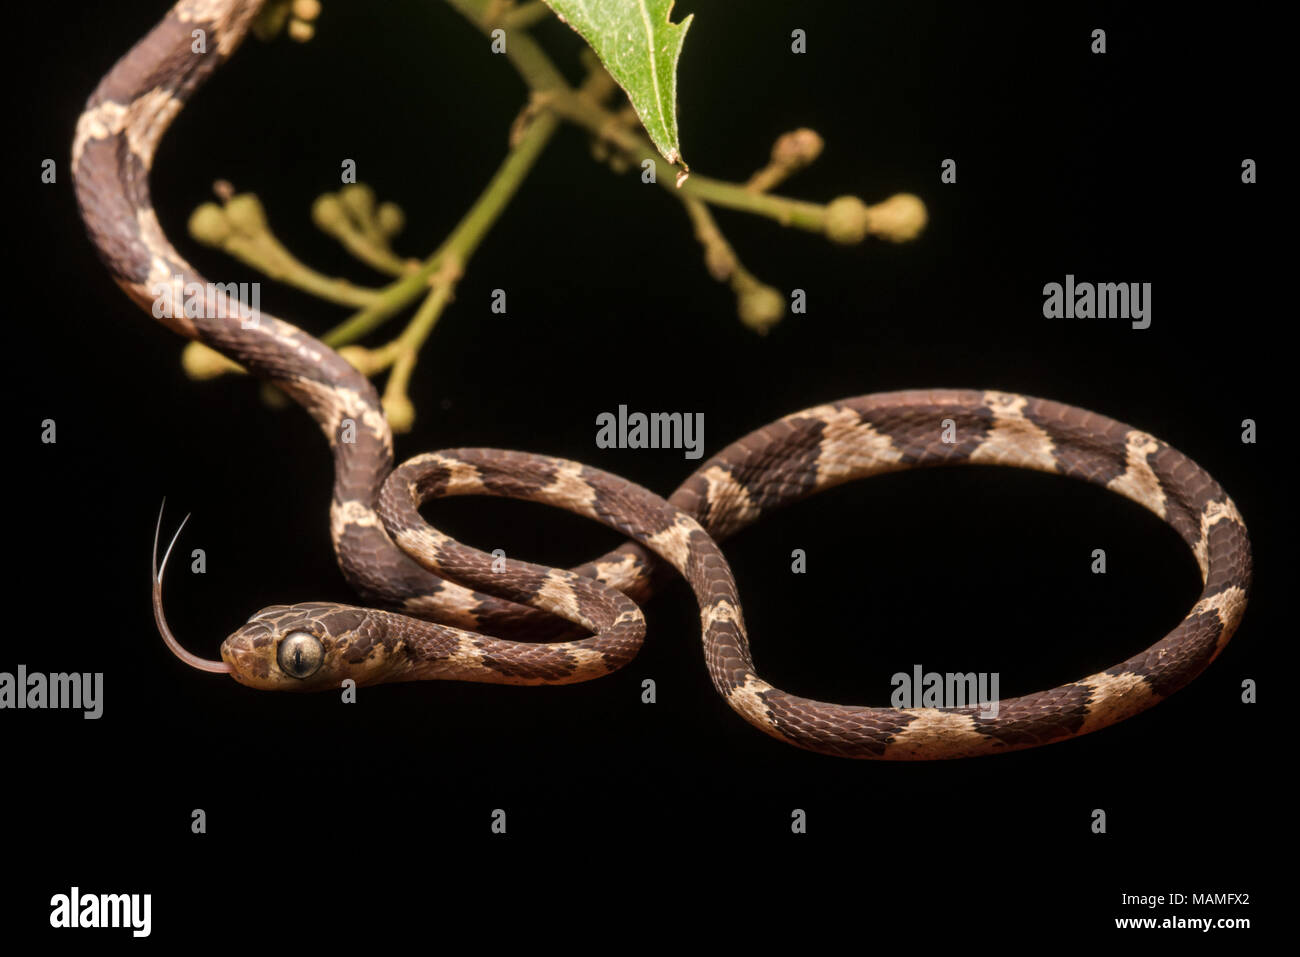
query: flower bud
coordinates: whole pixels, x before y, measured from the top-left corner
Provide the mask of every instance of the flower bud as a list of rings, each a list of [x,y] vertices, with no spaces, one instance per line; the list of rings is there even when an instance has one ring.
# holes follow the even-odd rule
[[[786,133],[779,137],[773,147],[771,155],[772,163],[791,170],[801,168],[810,164],[820,155],[824,145],[822,137],[814,130],[807,128],[801,128]]]
[[[376,199],[373,189],[368,185],[361,183],[345,185],[340,189],[338,196],[344,207],[358,223],[368,223],[373,219],[375,212]]]
[[[868,233],[871,217],[868,208],[857,196],[840,196],[827,205],[824,232],[831,241],[842,244],[855,244],[861,242]]]
[[[380,231],[387,237],[391,237],[401,232],[404,227],[404,213],[400,206],[391,202],[383,202],[376,211],[376,223]]]
[[[314,201],[311,212],[313,222],[323,231],[329,234],[334,234],[346,226],[347,214],[337,195],[332,193],[324,193]]]
[[[264,209],[256,194],[244,193],[232,197],[227,203],[225,209],[226,216],[233,228],[246,236],[253,237],[267,230],[268,225]]]
[[[406,395],[386,396],[382,400],[384,412],[393,431],[397,433],[409,432],[413,425],[415,417],[414,405]]]
[[[775,289],[759,282],[738,294],[738,312],[741,320],[746,326],[763,335],[786,314],[786,299]]]
[[[869,208],[870,230],[871,234],[892,242],[901,243],[915,238],[923,229],[927,221],[927,212],[923,201],[915,195],[903,193],[889,198],[884,201]]]
[[[204,380],[214,378],[224,373],[239,370],[239,366],[218,352],[203,343],[189,342],[182,351],[181,362],[183,371],[191,380]]]
[[[218,247],[223,245],[231,233],[231,225],[225,212],[217,203],[207,202],[196,208],[189,219],[188,228],[189,234],[197,241],[207,246]]]

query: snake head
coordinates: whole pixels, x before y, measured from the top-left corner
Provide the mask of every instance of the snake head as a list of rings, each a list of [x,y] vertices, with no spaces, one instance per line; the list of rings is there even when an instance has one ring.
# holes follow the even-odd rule
[[[400,615],[339,604],[318,602],[271,606],[258,612],[221,644],[221,661],[205,659],[186,650],[171,631],[163,608],[162,585],[167,561],[186,521],[178,529],[159,562],[158,551],[163,513],[160,509],[154,540],[152,568],[152,601],[157,625],[167,647],[186,664],[203,671],[230,674],[237,682],[263,690],[319,691],[338,687],[349,678],[359,685],[413,678],[413,665],[406,640],[399,636],[411,632],[402,628]]]
[[[221,644],[221,658],[229,667],[231,676],[244,685],[264,690],[320,691],[339,687],[345,679],[352,679],[359,685],[398,680],[408,664],[397,645],[387,639],[379,616],[366,609],[334,603],[313,602],[273,606],[260,610]]]

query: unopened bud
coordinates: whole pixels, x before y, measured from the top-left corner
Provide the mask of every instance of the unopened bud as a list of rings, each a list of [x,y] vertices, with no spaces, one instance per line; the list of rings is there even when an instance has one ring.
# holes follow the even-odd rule
[[[223,245],[231,233],[231,225],[224,210],[216,203],[208,202],[201,205],[194,210],[188,222],[188,231],[195,240],[208,246],[219,247]]]
[[[744,324],[760,334],[764,334],[785,315],[786,307],[785,298],[775,289],[757,282],[738,295],[738,316]]]
[[[357,183],[344,186],[339,190],[338,197],[342,204],[355,220],[361,223],[370,222],[374,216],[376,201],[375,193],[371,187],[363,183]]]
[[[928,219],[926,208],[922,200],[915,195],[903,193],[893,196],[878,204],[871,206],[868,210],[871,234],[886,240],[898,243],[914,239],[924,228]]]
[[[338,196],[332,193],[321,194],[314,202],[311,211],[312,221],[324,232],[333,234],[346,226],[347,214]]]
[[[771,160],[774,164],[790,169],[797,169],[811,164],[820,154],[825,144],[820,134],[810,128],[801,128],[784,134],[778,138],[772,149]]]
[[[224,373],[239,370],[239,366],[205,344],[197,342],[190,342],[183,348],[181,359],[182,369],[189,378],[195,380],[204,380],[214,378]]]
[[[394,432],[402,433],[407,432],[412,428],[415,417],[414,405],[408,397],[404,395],[397,396],[385,396],[382,402],[384,411],[390,426]]]
[[[400,233],[404,227],[404,214],[402,210],[397,204],[390,202],[385,202],[378,207],[376,214],[376,223],[379,229],[385,236],[390,237]]]
[[[267,230],[268,225],[264,209],[258,197],[252,193],[244,193],[232,197],[227,203],[225,209],[226,217],[235,230],[249,237],[254,237]]]
[[[841,196],[827,205],[824,232],[831,241],[842,244],[855,244],[861,242],[868,233],[871,220],[871,215],[867,207],[857,196]]]

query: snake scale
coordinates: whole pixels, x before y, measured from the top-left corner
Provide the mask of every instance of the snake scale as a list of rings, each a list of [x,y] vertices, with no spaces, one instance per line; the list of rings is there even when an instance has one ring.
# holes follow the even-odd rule
[[[705,462],[667,501],[617,476],[570,461],[502,450],[459,449],[418,456],[394,468],[392,437],[372,384],[339,355],[295,326],[263,313],[255,324],[244,323],[167,241],[152,206],[147,178],[159,139],[199,85],[235,52],[261,6],[260,0],[181,0],[102,80],[77,123],[72,159],[76,193],[86,229],[116,281],[138,305],[151,312],[160,284],[203,284],[209,295],[201,316],[165,316],[160,320],[183,336],[205,343],[287,393],[315,419],[333,450],[332,538],[342,572],[359,594],[382,609],[317,602],[267,607],[224,640],[219,663],[182,650],[165,624],[155,546],[154,602],[159,626],[171,649],[194,666],[225,673],[254,688],[304,690],[436,678],[518,684],[557,684],[597,678],[627,664],[637,653],[646,627],[637,602],[648,596],[662,560],[686,578],[698,599],[706,664],[715,688],[741,717],[773,737],[816,752],[853,758],[930,759],[976,756],[1031,747],[1092,732],[1153,706],[1195,678],[1222,650],[1244,614],[1251,569],[1249,542],[1240,513],[1218,484],[1189,458],[1152,436],[1103,416],[1055,402],[1002,392],[940,389],[867,395],[799,411],[741,438]],[[901,469],[968,463],[995,464],[1056,473],[1104,486],[1143,505],[1174,528],[1195,554],[1205,584],[1197,603],[1170,634],[1130,659],[1070,684],[1001,702],[996,717],[986,717],[977,707],[900,709],[835,705],[786,694],[756,674],[734,580],[717,543],[772,510],[844,482]],[[547,503],[599,521],[630,539],[626,545],[571,572],[505,560],[452,541],[423,522],[417,507],[428,498],[490,494]],[[535,636],[556,615],[592,634],[590,638],[517,642],[492,635]],[[206,52],[195,52],[195,30],[206,31]]]

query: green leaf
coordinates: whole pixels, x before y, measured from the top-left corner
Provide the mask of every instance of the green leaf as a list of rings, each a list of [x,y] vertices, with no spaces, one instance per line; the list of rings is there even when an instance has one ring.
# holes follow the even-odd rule
[[[689,15],[678,25],[668,20],[674,0],[545,0],[559,18],[570,26],[586,40],[615,80],[625,91],[652,141],[671,164],[681,159],[677,128],[676,69],[685,35],[693,16]]]

